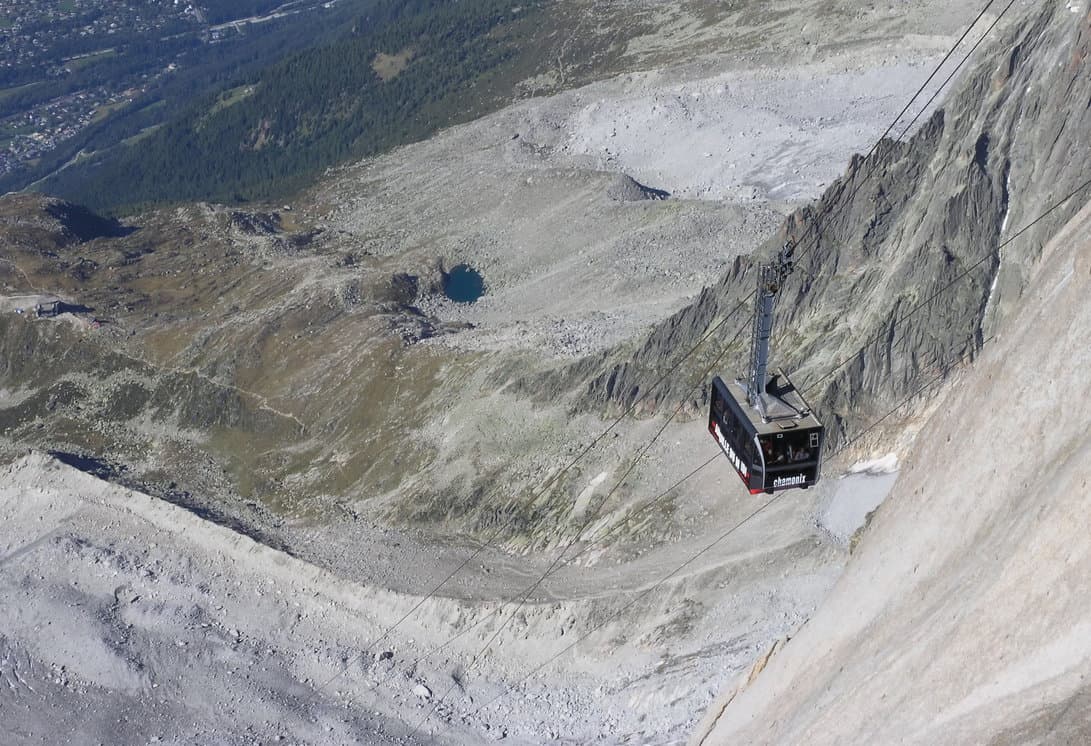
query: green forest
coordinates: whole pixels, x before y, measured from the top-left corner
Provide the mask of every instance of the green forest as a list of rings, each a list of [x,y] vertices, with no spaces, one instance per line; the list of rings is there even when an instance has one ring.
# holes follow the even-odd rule
[[[218,82],[217,93],[202,95],[159,127],[125,145],[112,147],[59,172],[35,187],[116,215],[159,203],[201,199],[229,202],[275,199],[301,188],[330,165],[428,137],[442,127],[478,116],[512,97],[511,78],[523,39],[535,31],[535,15],[542,13],[540,0],[514,6],[508,0],[381,0],[351,22],[340,37],[309,49],[293,51],[274,65]],[[385,68],[376,61],[393,60]]]

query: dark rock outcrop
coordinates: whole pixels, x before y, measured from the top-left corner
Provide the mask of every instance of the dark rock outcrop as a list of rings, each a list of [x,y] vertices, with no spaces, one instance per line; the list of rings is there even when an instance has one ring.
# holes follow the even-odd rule
[[[607,195],[611,200],[621,202],[628,202],[648,200],[663,200],[669,197],[669,192],[642,185],[630,176],[619,173],[607,188]]]
[[[249,213],[241,211],[231,211],[230,216],[231,225],[244,235],[259,236],[267,236],[279,234],[282,230],[281,216],[277,213]]]
[[[57,198],[32,193],[4,195],[0,200],[0,229],[4,232],[6,240],[36,247],[43,252],[75,246],[100,238],[115,238],[127,236],[135,231],[135,227],[123,225],[115,219],[97,215],[86,208]]]

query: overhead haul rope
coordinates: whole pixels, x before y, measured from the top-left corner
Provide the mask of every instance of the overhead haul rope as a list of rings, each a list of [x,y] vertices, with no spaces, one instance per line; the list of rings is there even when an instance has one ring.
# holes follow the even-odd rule
[[[792,491],[786,490],[771,497],[700,550],[634,597],[618,610],[612,613],[558,652],[550,656],[510,684],[500,693],[469,712],[463,717],[470,717],[491,706],[513,692],[521,684],[603,628],[620,617],[658,588],[702,557]],[[868,432],[925,391],[945,379],[958,363],[972,359],[972,353],[968,353],[903,399],[895,406],[872,423],[854,439],[846,443],[829,457],[834,458],[852,445]],[[990,336],[982,345],[994,339]]]
[[[744,525],[791,491],[784,491],[775,495],[696,554],[662,578],[604,621],[595,626],[568,646],[544,661],[522,677],[506,687],[503,692],[469,713],[473,715],[507,695],[517,686],[629,609],[658,587],[680,572]],[[843,444],[826,458],[832,460],[858,442],[876,427],[907,404],[944,379],[958,364],[968,360],[996,337],[991,335],[974,348],[958,359],[956,363],[946,367],[942,372],[909,394],[863,430]],[[1000,249],[1025,233],[1083,190],[1091,186],[1090,178],[1053,204],[1001,244]],[[628,518],[652,507],[671,491],[704,469],[719,457],[719,453],[692,471],[668,490],[647,503],[632,514]],[[930,303],[970,273],[972,266],[941,288],[923,303]],[[891,330],[902,324],[911,314],[907,314],[893,323]],[[919,304],[912,311],[918,310],[924,304]]]
[[[894,121],[884,132],[865,156],[865,160],[873,154],[881,143],[882,139],[895,127],[898,121],[908,110],[912,105],[913,101],[919,96],[939,71],[948,59],[949,60],[963,40],[967,37],[972,29],[993,4],[996,0],[990,0],[970,25],[963,33],[935,69],[918,91],[914,95],[906,106]],[[905,135],[908,131],[949,82],[950,82],[961,67],[969,60],[973,53],[980,45],[992,30],[1014,4],[1014,0],[1011,0],[1008,5],[1004,8],[978,41],[956,66],[922,109],[906,127],[899,136],[898,139]],[[452,684],[438,701],[433,706],[425,716],[423,720],[411,731],[410,735],[417,733],[443,701],[449,692],[453,690],[454,684]],[[472,658],[471,667],[487,650],[491,644],[510,620],[514,617],[514,611],[505,622],[489,639],[481,650]],[[556,567],[557,561],[555,560],[538,581],[537,580],[520,603],[516,610],[522,607],[526,600],[536,587],[548,577]],[[682,481],[671,487],[671,491],[677,486],[688,479],[714,461],[717,458],[714,456],[688,475]],[[854,188],[845,204],[849,204],[863,184],[871,175],[870,173]],[[808,248],[803,251],[804,255],[815,248],[821,235],[821,229],[815,233],[814,241]],[[708,338],[712,332],[718,330],[728,320],[725,318],[702,337],[701,342]],[[773,498],[746,519],[744,519],[744,523],[770,505],[777,498]],[[849,441],[843,446],[830,456],[830,458],[834,457],[850,444],[856,442],[863,432],[855,438]],[[641,455],[649,449],[662,433],[662,428],[653,438],[646,448],[641,451]],[[565,549],[565,552],[580,535],[578,533]],[[693,348],[682,360],[686,360],[693,351]],[[726,538],[730,532],[721,537],[716,543]],[[739,329],[739,334],[745,329],[745,325]],[[732,532],[742,525],[741,523],[730,531]],[[445,647],[451,640],[439,647]],[[669,418],[673,419],[678,410]],[[738,306],[732,312],[733,315],[737,310]],[[656,385],[664,380],[661,378]],[[563,557],[564,551],[558,558]],[[655,501],[657,501],[662,498],[656,498]],[[599,506],[605,503],[605,499]],[[660,582],[664,582],[669,576]],[[721,357],[725,353],[721,353]]]
[[[895,138],[895,142],[900,142],[959,71],[969,60],[975,52],[1014,4],[1015,0],[1011,0],[997,16],[978,40],[951,71],[925,104]],[[974,21],[929,77],[924,86],[918,92],[917,96],[950,57],[958,46],[989,8],[995,0],[990,0]],[[842,209],[850,204],[864,184],[874,175],[875,171],[869,171],[852,190],[848,197],[842,204]],[[813,242],[796,257],[797,260],[816,248],[822,231],[818,231],[815,235]],[[894,128],[892,123],[864,158],[863,163],[874,153],[881,141]],[[815,280],[815,274],[804,269],[810,280]],[[903,114],[909,109],[908,105],[903,110]]]
[[[1015,0],[1010,0],[1008,4],[1004,7],[982,35],[936,90],[915,117],[902,131],[895,140],[901,140],[950,82],[961,68],[970,58],[1015,3]],[[992,4],[990,1],[977,18],[980,19]],[[969,28],[962,38],[969,34]],[[953,48],[948,56],[954,52]],[[976,18],[974,24],[978,23]]]
[[[864,159],[869,158],[877,149],[885,137],[896,127],[898,122],[912,106],[913,102],[920,96],[942,68],[945,63],[951,58],[959,46],[967,37],[973,28],[995,2],[995,0],[989,0],[973,21],[966,29],[925,81],[893,121],[874,144],[868,152]],[[741,307],[744,301],[740,301],[725,318],[709,329],[706,332],[698,342],[681,358],[677,362],[668,373],[658,379],[653,385],[652,389],[646,390],[643,395],[622,414],[610,427],[583,452],[577,457],[577,461],[580,458],[603,437],[616,427],[622,419],[635,409],[636,403],[643,400],[651,390],[658,386],[662,382],[687,359],[695,352],[698,347],[714,333],[720,329]],[[472,659],[471,666],[487,651],[491,644],[526,601],[530,594],[549,576],[563,556],[576,540],[578,540],[584,528],[581,528],[561,553],[547,569],[539,579],[532,585],[518,605],[516,609],[501,626],[489,639],[481,650]],[[925,105],[925,106],[906,127],[899,138],[905,134],[913,125],[921,115],[949,82],[970,57],[988,34],[997,24],[1015,1],[1011,1],[998,16],[970,51],[958,64]],[[655,434],[650,442],[642,450],[625,476],[631,471],[642,456],[657,440],[665,429],[666,425],[672,421],[681,409],[681,405],[668,419],[664,426]],[[416,726],[412,732],[413,735],[419,730],[444,700],[449,692],[453,690],[454,684],[452,684],[444,694],[437,700],[421,722]],[[845,204],[850,203],[852,199],[865,181],[870,177],[870,174],[854,188]],[[818,240],[821,235],[821,229],[815,235],[815,239],[813,244],[802,252],[805,254],[817,246]],[[734,342],[734,340],[746,328],[744,324],[740,329],[731,343],[728,345],[717,359],[717,361],[722,357]],[[599,505],[600,509],[609,497],[618,488],[625,477],[618,481],[615,487]],[[409,613],[411,613],[423,603],[429,596],[427,596],[418,603]],[[449,580],[450,576],[439,585],[436,590]],[[453,638],[439,647],[445,647]],[[706,461],[706,465],[711,463],[715,458]],[[570,467],[566,467],[562,474]],[[464,630],[460,635],[469,630]],[[495,615],[496,611],[490,616]],[[470,559],[474,559],[472,555]],[[685,402],[683,399],[683,406]]]
[[[492,644],[515,617],[542,583],[559,568],[568,552],[582,537],[584,532],[596,521],[601,510],[614,494],[620,489],[630,474],[636,469],[644,455],[648,452],[667,428],[682,411],[687,403],[685,397],[666,419],[646,445],[639,451],[630,465],[617,480],[609,492],[602,498],[546,569],[533,583],[521,592],[521,596],[514,609],[509,612],[501,624],[497,627],[478,651],[471,659],[465,670],[469,672],[482,658]],[[703,385],[709,374],[719,365],[723,358],[740,337],[746,326],[743,326],[710,364],[701,373],[691,391]],[[454,682],[433,702],[432,706],[410,734],[415,735],[444,701],[457,684]],[[502,613],[502,607],[497,607],[488,617]],[[444,646],[448,645],[453,639],[447,641]]]
[[[896,142],[901,141],[960,70],[1014,5],[1015,0],[1010,0],[971,48],[955,66],[932,94],[925,104],[895,138]],[[981,258],[928,298],[916,305],[888,330],[884,330],[864,344],[857,353],[844,360],[813,383],[801,387],[801,392],[805,394],[830,377],[867,348],[871,343],[931,302],[951,286],[959,281],[990,258],[994,252],[987,252]],[[925,89],[996,0],[990,0],[975,18],[929,76],[895,120],[884,132],[864,157],[864,162],[874,154],[881,142],[894,128],[899,120],[911,107],[912,103]],[[1086,182],[1007,240],[997,246],[997,252],[1028,230],[1076,193],[1087,186]],[[858,182],[842,205],[841,212],[849,205],[863,186],[876,173],[872,169]],[[822,235],[821,224],[817,222],[813,240],[793,259],[797,261],[816,248]],[[814,275],[808,272],[812,280]]]
[[[882,142],[894,129],[903,116],[911,109],[914,101],[921,95],[947,62],[951,59],[958,48],[997,0],[989,0],[940,61],[895,118],[874,143],[865,155],[862,162],[866,162],[875,153]],[[895,142],[900,142],[962,68],[1011,8],[1016,0],[1010,0],[971,48],[955,66],[932,94],[924,105],[895,138]],[[812,241],[792,259],[798,261],[817,247],[823,232],[822,221],[816,222]],[[854,187],[840,209],[841,212],[850,204],[864,184],[876,173],[872,169]],[[701,338],[699,345],[727,322],[726,317]],[[732,309],[732,315],[738,310]],[[655,385],[662,382],[662,377]],[[1029,229],[1029,225],[1022,230]],[[1002,248],[1006,243],[997,248]]]
[[[945,88],[953,79],[1013,5],[1016,0],[1010,0],[978,40],[956,65],[933,93],[926,103],[894,139],[895,142],[900,142]],[[896,118],[873,145],[860,163],[866,163],[875,153],[882,142],[893,130],[902,116],[911,108],[913,101],[921,94],[947,61],[951,58],[958,47],[967,37],[973,28],[995,2],[990,0],[963,33]],[[841,212],[850,204],[865,183],[876,173],[870,169],[851,191],[848,197],[842,204]],[[820,220],[816,225],[813,241],[794,258],[796,261],[815,249],[822,234]],[[813,280],[814,274],[806,272]]]
[[[864,157],[865,162],[876,151],[882,140],[890,134],[900,120],[909,110],[916,99],[921,95],[966,38],[995,2],[997,0],[989,0],[986,4],[945,55],[899,113],[891,124],[887,127]],[[898,139],[906,134],[912,126],[939,94],[966,61],[965,57],[932,96],[929,100],[902,132]],[[1006,7],[985,33],[986,36],[1007,11]],[[976,44],[971,52],[977,48]]]

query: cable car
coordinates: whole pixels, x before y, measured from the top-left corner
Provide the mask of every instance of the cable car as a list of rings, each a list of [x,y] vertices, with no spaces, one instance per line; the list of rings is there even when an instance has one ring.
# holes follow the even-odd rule
[[[718,375],[711,381],[709,430],[751,493],[772,492],[792,488],[806,488],[819,482],[822,449],[824,445],[824,428],[807,406],[802,397],[783,373],[779,373],[770,380],[769,391],[763,392],[768,398],[766,416],[750,405],[745,385],[737,381],[727,384]]]
[[[709,431],[751,493],[773,493],[785,489],[810,487],[819,481],[825,433],[823,426],[783,371],[768,377],[767,372],[776,294],[792,269],[792,247],[788,243],[775,261],[760,266],[753,326],[749,374],[746,379],[726,383],[718,375],[713,379],[710,389]]]

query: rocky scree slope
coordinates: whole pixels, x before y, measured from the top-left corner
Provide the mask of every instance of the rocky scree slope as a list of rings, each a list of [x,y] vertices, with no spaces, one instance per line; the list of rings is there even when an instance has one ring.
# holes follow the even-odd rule
[[[981,52],[946,105],[905,142],[884,140],[870,158],[854,157],[845,176],[832,185],[816,204],[796,211],[758,256],[770,255],[787,237],[796,243],[799,262],[780,297],[774,362],[785,366],[827,419],[835,442],[855,433],[881,411],[976,348],[1019,302],[1044,242],[1079,208],[1076,200],[1065,205],[1001,251],[1002,242],[1091,175],[1091,59],[1091,16],[1054,3],[1036,7]],[[748,323],[753,280],[752,260],[739,258],[721,280],[652,331],[636,351],[623,347],[546,375],[521,381],[524,389],[549,397],[583,386],[577,409],[623,408],[645,394],[641,409],[651,411],[668,402],[687,401],[702,409],[706,382],[694,374],[713,361],[739,328]],[[692,346],[742,301],[744,308],[701,348],[693,360],[655,392],[648,389],[673,359]],[[749,341],[747,328],[716,369],[727,375],[741,374]],[[965,278],[902,322],[897,321],[965,272]]]

